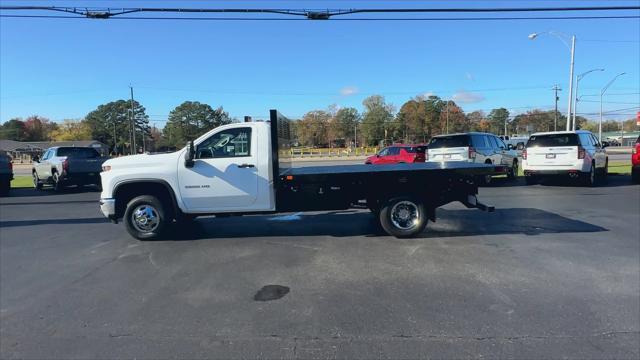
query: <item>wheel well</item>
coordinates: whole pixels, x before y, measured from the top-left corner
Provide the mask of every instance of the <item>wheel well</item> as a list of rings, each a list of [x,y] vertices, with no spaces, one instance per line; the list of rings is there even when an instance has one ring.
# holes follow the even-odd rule
[[[488,160],[485,160],[485,164],[492,164],[492,161],[490,159],[486,159]]]
[[[163,182],[145,181],[141,181],[139,182],[135,182],[125,183],[117,186],[114,192],[113,198],[116,199],[116,217],[121,218],[124,214],[127,204],[134,198],[143,195],[150,195],[159,199],[165,209],[165,213],[175,218],[177,216],[178,208],[175,197],[175,195],[169,185]]]

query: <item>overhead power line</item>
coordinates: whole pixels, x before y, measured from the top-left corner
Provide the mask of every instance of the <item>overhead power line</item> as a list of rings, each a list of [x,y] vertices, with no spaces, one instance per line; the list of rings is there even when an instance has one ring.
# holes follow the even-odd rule
[[[619,11],[640,10],[640,6],[583,6],[561,7],[473,8],[375,8],[353,9],[328,9],[324,10],[308,9],[280,9],[258,8],[185,8],[151,7],[126,8],[90,7],[31,6],[0,6],[1,11],[40,11],[71,14],[64,16],[30,15],[2,15],[2,17],[52,17],[61,18],[74,17],[96,19],[124,18],[133,19],[151,19],[143,16],[139,17],[126,16],[132,14],[166,13],[181,14],[230,14],[275,15],[313,20],[327,20],[337,17],[343,17],[348,15],[371,14],[461,14],[529,13],[566,12],[598,12],[598,15],[590,16],[536,17],[507,17],[437,18],[395,18],[391,17],[359,18],[348,18],[348,20],[368,21],[391,20],[504,20],[529,19],[559,19],[636,18],[640,16],[636,14],[632,15],[600,15],[605,11]],[[267,19],[284,20],[284,17],[274,18],[256,17],[252,18],[240,17],[235,18],[219,17],[189,17],[188,20],[260,20]],[[162,17],[154,17],[153,19],[168,19],[175,20],[187,18],[181,16],[168,18]]]

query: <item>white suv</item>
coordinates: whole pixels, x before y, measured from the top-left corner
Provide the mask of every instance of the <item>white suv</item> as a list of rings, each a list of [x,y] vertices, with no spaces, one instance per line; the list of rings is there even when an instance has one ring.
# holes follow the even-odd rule
[[[432,138],[428,145],[426,161],[431,162],[438,162],[459,161],[490,164],[496,165],[496,171],[501,172],[507,175],[509,179],[515,179],[518,175],[518,157],[517,152],[513,150],[513,146],[504,144],[503,140],[492,134],[476,132],[471,132],[467,133],[463,133],[443,135],[439,135]],[[486,184],[492,180],[489,175],[482,179]]]
[[[593,186],[606,178],[608,171],[608,157],[604,147],[590,131],[574,131],[548,132],[535,133],[531,135],[523,152],[523,168],[527,184],[535,184],[543,177],[557,175],[569,176],[574,179],[581,179],[587,185]]]

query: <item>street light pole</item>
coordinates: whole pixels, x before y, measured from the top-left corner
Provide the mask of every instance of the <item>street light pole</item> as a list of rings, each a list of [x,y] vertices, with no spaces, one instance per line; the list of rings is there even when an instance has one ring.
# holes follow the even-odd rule
[[[570,50],[571,54],[570,69],[570,74],[567,115],[566,130],[567,131],[571,130],[570,124],[571,120],[573,97],[573,88],[575,48],[576,40],[576,36],[572,34],[571,39],[571,43]],[[551,31],[544,32],[538,33],[533,33],[527,36],[530,40],[534,40],[538,35],[543,34],[548,34],[553,35],[559,38],[568,48],[569,46],[566,41],[567,40],[561,36],[568,37],[568,35],[559,32]]]
[[[604,69],[602,68],[596,68],[598,69],[593,69],[578,75],[576,79],[575,100],[573,110],[573,121],[572,130],[576,131],[576,121],[577,105],[579,101],[579,92],[578,94],[580,80],[586,76],[588,74],[595,71],[604,71]]]
[[[570,125],[572,110],[573,85],[574,63],[575,48],[576,36],[574,35],[572,36],[571,55],[570,71],[569,94],[569,101],[568,105],[567,118],[566,131],[570,131]]]
[[[626,72],[622,72],[614,77],[601,91],[600,94],[600,116],[599,123],[598,138],[599,142],[602,142],[602,132],[603,112],[603,97],[606,91],[612,84],[617,78],[625,74],[626,74]]]

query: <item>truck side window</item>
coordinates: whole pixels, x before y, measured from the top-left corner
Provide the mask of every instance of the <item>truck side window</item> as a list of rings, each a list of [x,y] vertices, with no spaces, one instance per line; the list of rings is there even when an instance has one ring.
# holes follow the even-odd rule
[[[581,133],[579,135],[581,145],[584,147],[589,147],[593,145],[592,143],[592,139],[587,135],[589,134]]]
[[[485,137],[482,135],[471,135],[473,147],[478,148],[478,149],[485,148],[487,147],[485,143]]]
[[[251,127],[245,127],[243,128],[235,128],[221,131],[215,134],[197,146],[196,155],[196,159],[217,158],[242,157],[250,156],[251,144]]]
[[[381,150],[380,150],[378,154],[380,156],[385,156],[389,155],[389,150],[390,152],[389,148],[385,148]]]
[[[391,156],[399,155],[400,153],[400,148],[398,147],[391,147],[390,146],[388,155],[393,155]]]

